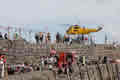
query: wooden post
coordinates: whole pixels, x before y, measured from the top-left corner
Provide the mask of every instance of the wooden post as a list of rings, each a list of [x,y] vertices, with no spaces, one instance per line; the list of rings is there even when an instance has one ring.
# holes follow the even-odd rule
[[[103,78],[101,70],[99,64],[97,64],[97,68],[100,76],[100,80],[103,80]]]
[[[89,71],[87,65],[86,66],[88,78],[88,80],[91,80],[90,77]]]
[[[116,71],[118,78],[118,80],[120,80],[119,75],[120,77],[119,72],[118,64],[115,64]]]
[[[7,60],[4,67],[5,72],[4,73],[4,80],[8,80],[8,76],[7,65]],[[7,59],[7,56],[4,57]]]
[[[5,68],[4,64],[3,63],[2,68],[1,77],[4,78]]]
[[[106,65],[107,73],[108,71],[108,76],[110,80],[113,80],[111,74],[110,76],[110,72],[109,67],[111,67],[107,65],[109,64],[104,64]]]
[[[114,71],[114,66],[113,68],[114,64],[111,64],[113,76],[113,80],[116,80],[116,75]]]
[[[81,70],[80,72],[81,69],[81,65],[80,67],[79,62],[77,65],[79,69],[79,75],[81,80],[82,80]]]

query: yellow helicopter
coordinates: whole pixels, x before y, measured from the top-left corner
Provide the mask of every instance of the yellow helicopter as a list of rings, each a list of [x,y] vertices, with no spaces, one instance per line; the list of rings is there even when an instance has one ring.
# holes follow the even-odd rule
[[[98,29],[93,28],[89,28],[81,27],[78,25],[74,25],[70,26],[66,32],[66,34],[71,34],[75,35],[79,34],[77,35],[82,34],[83,35],[88,34],[93,32],[97,32],[103,29],[101,28],[103,27],[96,28]]]
[[[72,25],[66,30],[66,34],[71,35],[81,35],[80,41],[81,39],[81,41],[88,40],[88,38],[84,38],[84,35],[88,35],[89,38],[89,34],[95,32],[97,32],[103,29],[102,27],[98,27],[97,29],[93,28],[89,28],[81,27],[78,25]],[[73,39],[73,41],[77,42],[76,41],[76,40]],[[78,41],[79,43],[79,40]]]

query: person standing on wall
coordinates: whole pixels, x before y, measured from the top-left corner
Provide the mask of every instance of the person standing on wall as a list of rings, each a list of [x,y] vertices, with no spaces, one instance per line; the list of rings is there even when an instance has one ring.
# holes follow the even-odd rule
[[[47,43],[51,41],[51,37],[49,31],[46,36],[46,43]]]
[[[42,34],[44,33],[40,32],[40,42],[42,45],[44,35]]]
[[[35,38],[37,45],[39,42],[39,36],[36,32],[35,37]]]
[[[56,37],[56,43],[59,43],[60,41],[60,36],[59,32],[57,32]]]

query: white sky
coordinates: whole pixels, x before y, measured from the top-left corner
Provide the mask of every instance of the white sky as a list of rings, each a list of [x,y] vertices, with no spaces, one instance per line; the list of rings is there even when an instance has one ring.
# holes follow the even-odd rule
[[[119,36],[120,32],[119,33],[120,25],[120,0],[0,0],[0,24],[48,24],[46,25],[53,24],[63,24],[67,23],[72,24],[77,23],[78,20],[77,20],[75,16],[79,16],[78,17],[80,21],[80,24],[84,25],[85,24],[91,25],[96,24],[104,24],[104,31],[107,32],[111,32],[113,36],[112,38],[115,39],[120,40]]]

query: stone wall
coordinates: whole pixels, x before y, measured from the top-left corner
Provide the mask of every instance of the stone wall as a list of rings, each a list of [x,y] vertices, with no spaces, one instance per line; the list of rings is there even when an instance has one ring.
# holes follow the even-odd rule
[[[9,48],[8,52],[0,52],[3,53],[8,53],[8,56],[16,56],[15,57],[11,58],[12,59],[9,58],[8,60],[14,60],[15,58],[16,57],[17,57],[16,59],[21,60],[18,58],[22,57],[27,56],[48,56],[50,53],[50,48],[51,46],[55,47],[56,51],[57,49],[57,53],[58,53],[62,51],[67,52],[76,51],[77,55],[81,56],[85,55],[83,56],[110,56],[114,57],[115,56],[116,58],[120,58],[120,55],[116,55],[120,53],[120,51],[117,51],[118,53],[111,48],[109,48],[109,45],[101,44],[96,44],[96,46],[80,45],[72,44],[74,45],[68,46],[70,45],[60,44],[46,44],[48,45],[44,44],[40,45],[41,44],[36,45],[38,44],[28,44],[25,42],[23,41],[25,40],[16,40],[12,41],[12,45],[10,42],[11,41],[4,40],[0,40],[1,45],[0,46],[4,48],[9,47]]]

